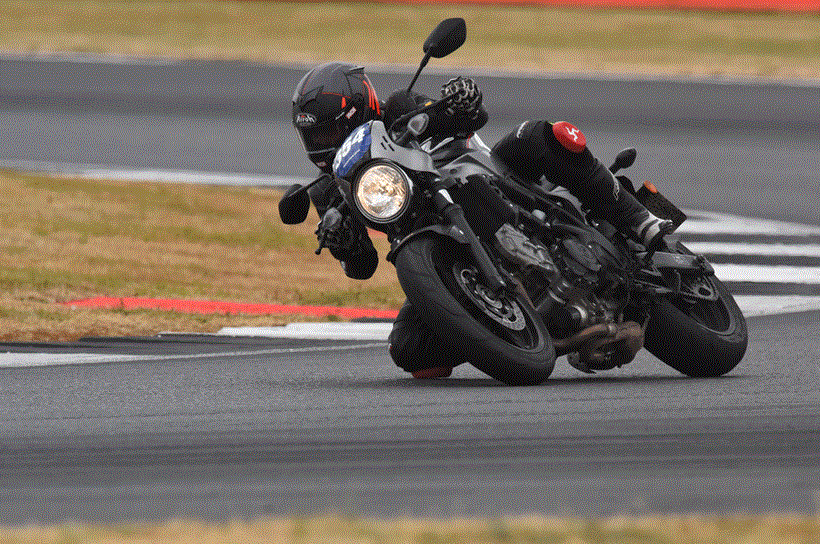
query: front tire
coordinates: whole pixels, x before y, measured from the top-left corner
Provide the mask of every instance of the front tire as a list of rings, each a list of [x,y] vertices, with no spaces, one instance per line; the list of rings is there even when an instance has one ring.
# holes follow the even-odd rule
[[[720,280],[712,275],[696,280],[704,283],[703,288],[714,290],[718,298],[714,301],[687,299],[683,297],[657,298],[652,301],[651,315],[645,337],[645,347],[662,362],[691,377],[715,377],[723,375],[732,370],[742,359],[746,351],[748,340],[746,321],[732,295]],[[686,248],[678,244],[679,252],[691,254]]]
[[[540,316],[525,297],[517,293],[506,293],[496,298],[483,287],[462,246],[445,238],[422,236],[407,243],[396,256],[395,265],[400,283],[412,305],[417,308],[428,324],[449,348],[486,374],[509,385],[536,385],[547,379],[554,368],[556,355],[550,337]]]

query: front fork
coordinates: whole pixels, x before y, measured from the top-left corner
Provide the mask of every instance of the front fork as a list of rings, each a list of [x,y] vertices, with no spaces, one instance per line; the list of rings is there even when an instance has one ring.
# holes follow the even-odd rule
[[[495,293],[507,289],[507,284],[483,246],[480,240],[466,220],[462,207],[453,201],[447,189],[441,186],[434,194],[434,202],[437,209],[445,218],[447,222],[457,228],[463,235],[466,243],[486,286]]]
[[[395,262],[395,258],[399,251],[409,242],[417,237],[431,233],[449,238],[466,247],[473,261],[476,265],[484,286],[496,294],[508,289],[508,284],[468,222],[460,205],[454,202],[449,192],[447,182],[452,180],[439,181],[432,189],[434,204],[437,210],[445,219],[444,224],[433,224],[414,231],[399,240],[394,240],[391,249],[386,258],[390,262]]]

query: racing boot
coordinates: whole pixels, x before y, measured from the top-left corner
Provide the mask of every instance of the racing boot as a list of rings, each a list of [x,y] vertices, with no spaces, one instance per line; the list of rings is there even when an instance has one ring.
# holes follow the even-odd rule
[[[622,234],[636,241],[652,252],[660,246],[664,236],[671,233],[674,229],[674,225],[672,221],[660,218],[652,213],[626,188],[615,178],[611,172],[595,159],[597,163],[594,175],[588,182],[589,186],[586,190],[587,200],[582,200],[595,214],[612,224]],[[592,193],[598,198],[589,198]]]
[[[623,234],[653,250],[673,228],[673,223],[655,216],[641,204],[589,150],[584,136],[579,129],[566,122],[526,121],[493,147],[493,154],[521,178],[530,183],[536,183],[544,175],[548,181],[564,187],[595,215],[609,222]]]

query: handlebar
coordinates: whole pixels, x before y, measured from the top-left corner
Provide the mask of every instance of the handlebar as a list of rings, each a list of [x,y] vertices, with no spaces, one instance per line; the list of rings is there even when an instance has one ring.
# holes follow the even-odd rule
[[[406,146],[412,138],[418,139],[419,136],[424,133],[429,124],[429,115],[425,113],[417,113],[407,122],[404,131],[395,141],[396,144],[400,146]]]

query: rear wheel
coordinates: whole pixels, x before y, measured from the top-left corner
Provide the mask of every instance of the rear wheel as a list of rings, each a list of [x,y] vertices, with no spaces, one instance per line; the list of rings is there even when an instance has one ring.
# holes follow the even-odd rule
[[[533,385],[543,382],[552,372],[555,362],[555,351],[542,319],[525,297],[516,292],[494,293],[482,284],[479,274],[460,245],[445,238],[423,236],[409,242],[397,255],[395,263],[400,283],[412,305],[417,308],[428,324],[448,347],[483,372],[509,385]]]
[[[742,359],[746,351],[748,340],[746,321],[730,292],[716,276],[698,276],[681,279],[683,290],[705,296],[716,295],[717,299],[712,301],[682,296],[655,299],[652,303],[650,319],[645,338],[645,347],[660,360],[686,375],[694,377],[716,377],[731,371]],[[692,254],[686,248],[678,243],[678,252]]]

